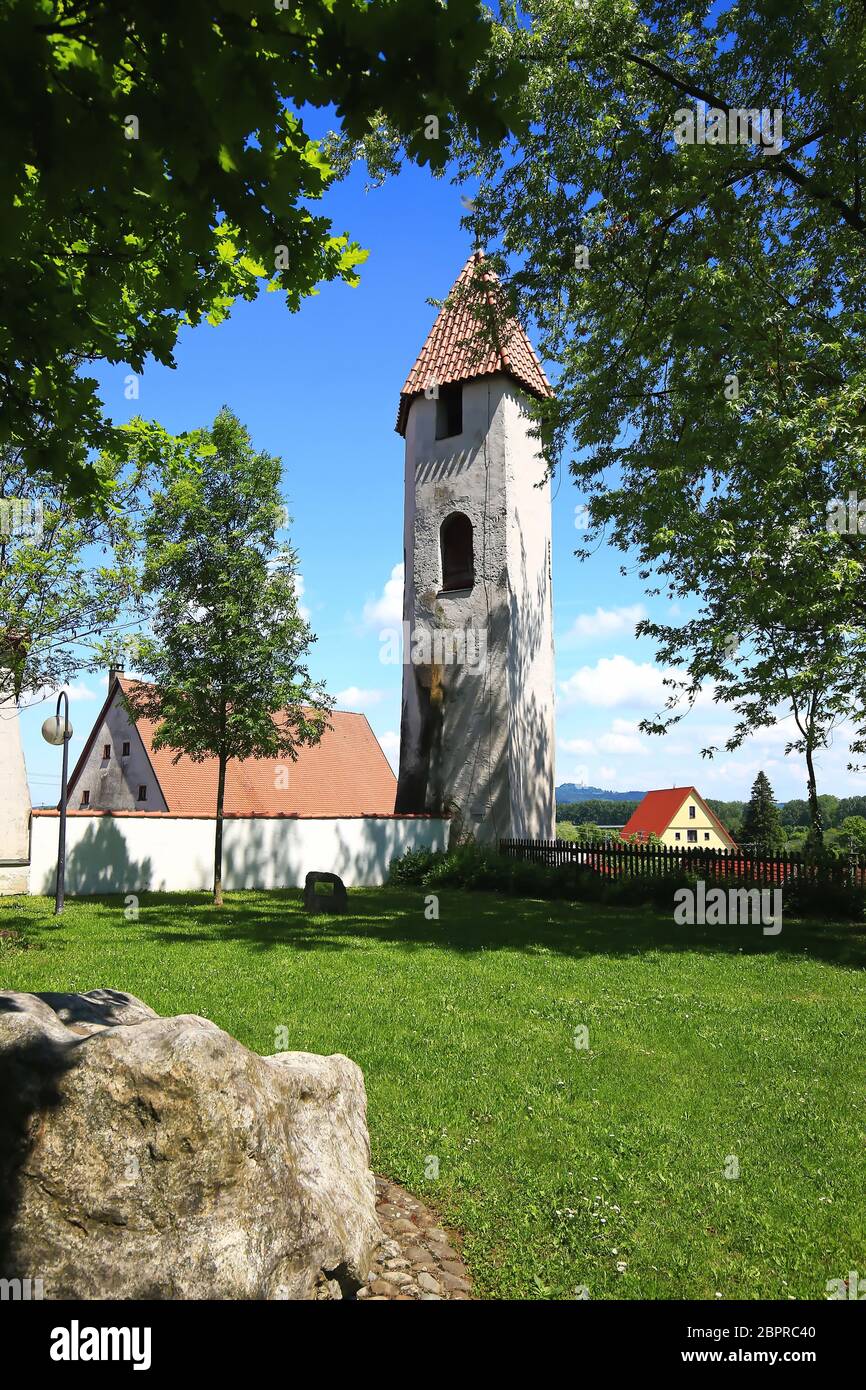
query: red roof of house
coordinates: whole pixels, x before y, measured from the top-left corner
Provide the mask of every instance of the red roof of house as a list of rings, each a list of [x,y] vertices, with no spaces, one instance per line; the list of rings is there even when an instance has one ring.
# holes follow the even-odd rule
[[[329,715],[330,725],[316,746],[299,746],[295,762],[288,757],[229,761],[226,774],[225,814],[240,816],[352,817],[393,815],[397,783],[393,772],[364,714],[334,711]],[[218,767],[215,757],[198,763],[183,754],[176,763],[173,749],[153,749],[153,736],[158,722],[142,717],[135,723],[171,814],[211,816],[215,813]],[[113,687],[70,780],[70,791],[113,697]],[[287,788],[280,787],[279,767],[288,769]],[[124,693],[135,683],[122,676],[117,681]]]
[[[733,846],[736,842],[707,805],[694,786],[653,790],[647,793],[621,831],[622,836],[655,834],[660,837],[667,829],[689,795],[694,795],[724,840]]]
[[[694,789],[690,787],[648,791],[620,833],[624,835],[635,834],[649,835],[653,833],[661,836],[688,796]]]
[[[484,262],[483,252],[477,250],[469,258],[438,315],[401,392],[396,429],[404,435],[411,402],[433,384],[442,385],[502,372],[513,376],[526,391],[538,398],[551,397],[553,392],[529,339],[519,322],[509,314],[498,332],[499,342],[491,342],[487,327],[476,314],[484,298],[491,305],[502,292],[495,274]]]

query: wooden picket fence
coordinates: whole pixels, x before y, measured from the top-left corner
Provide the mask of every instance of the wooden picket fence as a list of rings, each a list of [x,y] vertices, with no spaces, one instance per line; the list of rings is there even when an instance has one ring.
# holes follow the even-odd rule
[[[798,853],[781,853],[761,856],[741,850],[671,847],[609,840],[590,843],[535,839],[501,839],[498,846],[501,854],[553,867],[572,863],[584,865],[596,872],[611,877],[663,877],[675,874],[694,874],[706,881],[718,882],[736,880],[767,887],[795,882],[805,882],[837,887],[853,886],[866,887],[866,855],[852,855],[837,859],[827,857],[817,862]]]

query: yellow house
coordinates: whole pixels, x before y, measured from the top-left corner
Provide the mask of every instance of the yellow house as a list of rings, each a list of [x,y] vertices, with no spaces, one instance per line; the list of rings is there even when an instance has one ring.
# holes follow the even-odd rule
[[[621,832],[623,837],[636,836],[644,839],[654,833],[665,846],[716,849],[736,849],[736,843],[693,786],[649,791],[645,796]]]

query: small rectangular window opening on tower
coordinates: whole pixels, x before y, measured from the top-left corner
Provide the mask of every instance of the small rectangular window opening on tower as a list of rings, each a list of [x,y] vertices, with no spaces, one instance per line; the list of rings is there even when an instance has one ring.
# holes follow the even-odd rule
[[[110,760],[111,754],[111,743],[107,743],[103,745],[103,760]]]
[[[143,802],[147,800],[147,786],[143,784],[138,786],[138,795],[137,799],[139,802]]]
[[[458,384],[449,384],[439,388],[439,392],[436,402],[436,440],[453,437],[462,433],[463,428],[462,419],[462,386]]]
[[[127,758],[130,754],[130,748],[131,746],[129,741],[124,741],[122,744],[122,756]]]
[[[90,792],[87,788],[82,791],[82,806],[89,806],[90,802]]]

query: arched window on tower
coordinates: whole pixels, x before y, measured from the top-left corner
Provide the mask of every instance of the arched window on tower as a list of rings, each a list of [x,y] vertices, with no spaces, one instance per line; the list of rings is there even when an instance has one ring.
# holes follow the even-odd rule
[[[472,588],[474,583],[473,527],[469,519],[464,513],[454,512],[442,522],[440,533],[442,591],[450,591]]]

